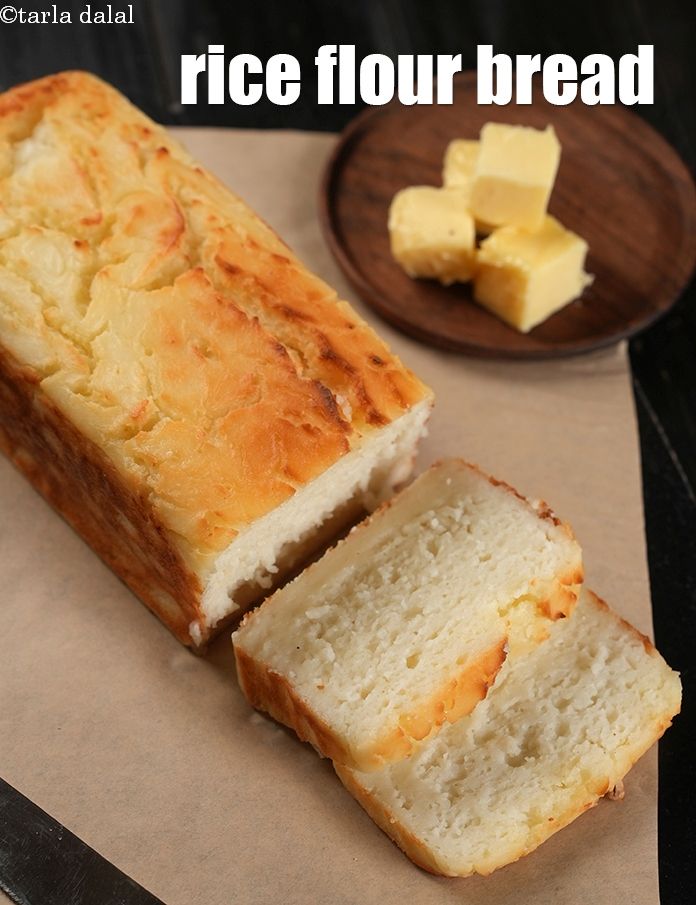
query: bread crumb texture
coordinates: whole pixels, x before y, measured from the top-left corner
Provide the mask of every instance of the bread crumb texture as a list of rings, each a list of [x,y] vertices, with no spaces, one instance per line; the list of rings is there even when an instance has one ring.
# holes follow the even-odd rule
[[[488,873],[524,855],[618,787],[631,766],[662,735],[680,709],[681,686],[678,674],[671,670],[649,641],[616,615],[592,593],[584,590],[572,617],[552,624],[549,639],[522,658],[509,657],[487,697],[473,712],[422,745],[410,758],[374,773],[361,773],[337,765],[337,774],[376,821],[418,864],[433,872],[453,876]]]
[[[200,572],[248,525],[285,501],[369,435],[430,394],[337,294],[305,267],[257,215],[189,157],[176,142],[113,89],[88,74],[71,71],[18,87],[0,96],[0,344],[80,432],[106,452],[127,487],[144,496],[190,567]]]
[[[433,467],[326,555],[249,616],[234,637],[241,683],[251,702],[289,724],[331,758],[368,770],[409,755],[415,744],[471,710],[485,696],[509,650],[523,652],[545,639],[554,617],[571,612],[582,575],[581,551],[569,528],[544,505],[533,506],[515,492],[462,461],[451,460]],[[313,716],[314,734],[307,730]]]

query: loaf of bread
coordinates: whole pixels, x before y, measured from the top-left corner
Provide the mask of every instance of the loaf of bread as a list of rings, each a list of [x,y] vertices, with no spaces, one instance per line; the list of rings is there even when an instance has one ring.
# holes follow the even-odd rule
[[[200,645],[234,613],[258,599],[338,526],[389,494],[407,475],[431,405],[431,393],[336,293],[308,270],[258,216],[190,158],[172,138],[107,85],[85,73],[63,73],[0,94],[0,446],[30,480],[144,602],[187,644]]]
[[[372,770],[410,755],[416,743],[470,711],[486,694],[509,650],[525,650],[543,640],[554,617],[570,613],[582,575],[581,552],[571,532],[543,503],[531,504],[513,490],[462,461],[452,460],[434,466],[288,585],[247,616],[233,637],[240,684],[250,703],[289,726],[327,757],[362,770]]]
[[[639,757],[662,735],[680,709],[681,687],[678,675],[670,669],[651,643],[589,592],[584,591],[572,616],[552,626],[550,639],[522,658],[509,657],[488,697],[470,714],[421,746],[409,759],[374,773],[360,773],[337,764],[338,776],[383,830],[419,865],[434,873],[455,876],[486,874],[531,852],[547,838],[597,803],[604,794],[620,792],[622,779]]]

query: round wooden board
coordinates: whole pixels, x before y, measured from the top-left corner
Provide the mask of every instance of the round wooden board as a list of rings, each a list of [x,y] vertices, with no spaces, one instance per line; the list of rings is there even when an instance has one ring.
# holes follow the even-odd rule
[[[383,317],[407,333],[432,344],[477,355],[522,358],[541,358],[573,354],[608,345],[643,329],[669,309],[690,278],[696,257],[696,190],[685,165],[666,141],[639,117],[621,106],[586,106],[581,103],[556,108],[541,99],[528,106],[477,106],[475,73],[466,73],[456,81],[454,105],[405,107],[396,102],[364,112],[346,128],[329,162],[321,185],[320,210],[324,232],[339,264],[362,297]],[[455,137],[476,138],[486,121],[555,128],[562,145],[561,164],[548,210],[590,244],[587,267],[596,279],[580,298],[525,335],[519,333],[473,303],[469,285],[440,286],[436,281],[409,279],[391,257],[387,227],[388,207],[395,192],[408,185],[440,185],[442,160],[447,143]]]

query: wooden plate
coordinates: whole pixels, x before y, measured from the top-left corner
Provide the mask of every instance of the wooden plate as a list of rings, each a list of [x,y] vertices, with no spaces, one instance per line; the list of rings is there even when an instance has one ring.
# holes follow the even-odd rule
[[[521,358],[538,358],[575,354],[610,344],[643,329],[668,310],[690,278],[696,257],[696,190],[685,165],[665,140],[640,118],[621,106],[550,105],[542,99],[528,106],[476,106],[476,73],[465,73],[456,83],[454,105],[407,107],[394,103],[362,113],[346,128],[329,162],[321,185],[320,210],[324,232],[338,262],[361,296],[383,317],[407,333],[432,344],[479,355]],[[587,268],[596,278],[583,296],[526,335],[517,332],[474,304],[468,284],[444,288],[434,281],[409,279],[391,257],[387,227],[388,206],[396,191],[411,184],[440,185],[442,159],[447,143],[454,137],[476,138],[485,121],[526,124],[540,129],[552,123],[562,144],[561,163],[549,211],[590,243]]]

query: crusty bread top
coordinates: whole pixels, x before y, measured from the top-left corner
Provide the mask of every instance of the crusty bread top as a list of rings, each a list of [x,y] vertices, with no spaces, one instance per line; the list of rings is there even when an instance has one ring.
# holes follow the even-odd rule
[[[265,514],[327,468],[374,429],[392,421],[430,393],[332,289],[308,271],[260,217],[193,161],[166,132],[129,104],[118,92],[89,74],[70,71],[15,88],[0,97],[0,342],[81,430],[107,452],[131,486],[148,496],[160,520],[178,539],[188,562],[199,568],[255,519]]]

